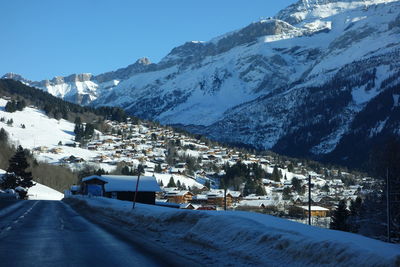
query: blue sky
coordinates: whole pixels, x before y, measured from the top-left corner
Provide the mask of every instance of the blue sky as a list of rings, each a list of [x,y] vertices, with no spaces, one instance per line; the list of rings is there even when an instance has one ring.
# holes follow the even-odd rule
[[[58,75],[64,76],[74,73],[92,73],[97,74],[127,66],[141,57],[148,57],[153,62],[157,62],[173,48],[191,40],[207,41],[214,37],[245,26],[262,18],[273,16],[281,9],[297,1],[295,0],[157,0],[105,0],[39,0],[35,1],[13,0],[2,2],[0,21],[2,27],[0,37],[0,76],[7,72],[18,73],[29,79],[36,80],[48,79]]]

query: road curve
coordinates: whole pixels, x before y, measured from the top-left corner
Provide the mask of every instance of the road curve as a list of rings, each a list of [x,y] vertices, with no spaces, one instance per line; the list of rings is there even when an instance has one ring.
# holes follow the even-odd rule
[[[55,266],[59,267],[66,266],[161,266],[166,265],[152,255],[146,254],[139,248],[125,242],[82,217],[66,204],[60,201],[24,201],[25,203],[14,212],[5,216],[0,217],[0,266],[24,266]]]

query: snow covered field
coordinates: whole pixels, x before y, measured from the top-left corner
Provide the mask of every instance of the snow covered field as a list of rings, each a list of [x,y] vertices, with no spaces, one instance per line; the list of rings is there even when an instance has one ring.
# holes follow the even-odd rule
[[[175,250],[180,254],[185,254],[205,265],[231,265],[276,266],[400,266],[400,246],[386,243],[354,234],[309,226],[270,216],[256,213],[240,212],[199,211],[183,210],[140,204],[132,211],[130,202],[104,198],[90,198],[76,197],[109,216],[125,221],[132,231],[139,229],[147,238],[162,242],[164,246]]]
[[[0,122],[0,128],[3,128],[7,131],[12,142],[25,148],[32,149],[36,147],[45,146],[50,150],[53,148],[58,147],[60,140],[62,144],[71,143],[74,139],[74,123],[72,123],[63,119],[59,120],[49,118],[43,111],[29,107],[24,108],[24,110],[11,113],[5,112],[4,108],[8,101],[0,98],[0,118],[4,118],[5,122]],[[89,158],[97,156],[98,153],[84,149],[64,146],[62,146],[62,153],[57,154],[48,152],[49,153],[41,153],[37,158],[42,161],[46,161],[50,163],[58,162],[61,158],[72,155],[84,158]],[[13,124],[8,126],[6,122],[11,119],[13,120]]]
[[[35,154],[35,158],[40,161],[55,164],[60,163],[60,160],[71,155],[88,160],[102,154],[98,151],[94,151],[77,147],[64,146],[66,144],[74,142],[75,137],[74,130],[75,124],[63,119],[58,120],[48,117],[43,111],[30,107],[26,107],[21,111],[10,113],[4,110],[7,100],[0,98],[0,118],[4,118],[4,122],[0,122],[0,128],[4,128],[7,132],[12,143],[16,145],[20,145],[24,148],[32,150],[39,147],[46,147],[47,152],[43,151]],[[107,171],[112,171],[116,167],[108,164],[101,163],[96,167],[101,168]],[[79,168],[80,165],[69,164],[70,168]],[[52,153],[51,149],[62,149],[56,153]],[[13,119],[12,125],[8,125],[7,121]],[[59,145],[60,141],[63,145]]]
[[[61,200],[64,196],[65,195],[51,188],[36,182],[34,186],[28,189],[28,195],[30,200]]]

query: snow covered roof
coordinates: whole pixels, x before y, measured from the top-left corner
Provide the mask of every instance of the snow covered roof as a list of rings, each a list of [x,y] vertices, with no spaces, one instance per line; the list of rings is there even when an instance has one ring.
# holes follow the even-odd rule
[[[78,185],[72,185],[70,188],[71,191],[79,191],[80,190],[80,186]]]
[[[195,210],[197,209],[202,206],[200,205],[198,205],[190,203],[183,203],[178,205],[180,205],[180,207],[178,208],[183,209],[188,209],[191,205]]]
[[[317,206],[311,206],[311,211],[329,211],[329,209],[323,207]],[[307,210],[310,208],[307,206],[298,206],[301,208],[305,210]]]
[[[208,200],[207,195],[199,194],[194,196],[193,195],[193,200],[207,200],[207,198]]]
[[[262,199],[260,200],[244,200],[240,201],[239,205],[242,206],[259,207],[263,205],[265,206],[276,205],[276,203],[272,200]]]
[[[94,179],[98,179],[107,183],[104,186],[106,192],[129,191],[136,191],[137,176],[112,175],[103,175],[99,176],[95,175],[94,176],[90,176],[82,179],[82,181],[86,181]],[[161,190],[159,186],[155,177],[153,176],[140,176],[138,190],[140,192],[160,192]]]
[[[166,196],[183,196],[187,194],[192,194],[192,195],[194,194],[188,191],[183,190],[181,191],[170,191],[166,192]]]

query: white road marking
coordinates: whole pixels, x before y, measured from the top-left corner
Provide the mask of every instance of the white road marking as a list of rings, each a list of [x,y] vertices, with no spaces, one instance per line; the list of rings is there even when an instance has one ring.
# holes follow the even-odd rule
[[[17,218],[17,219],[12,222],[11,222],[9,226],[5,228],[5,231],[10,231],[12,229],[11,225],[16,224],[21,220],[19,219],[23,219],[38,203],[39,202],[35,202],[26,212],[25,210],[25,213]],[[0,234],[2,233],[1,231]]]

